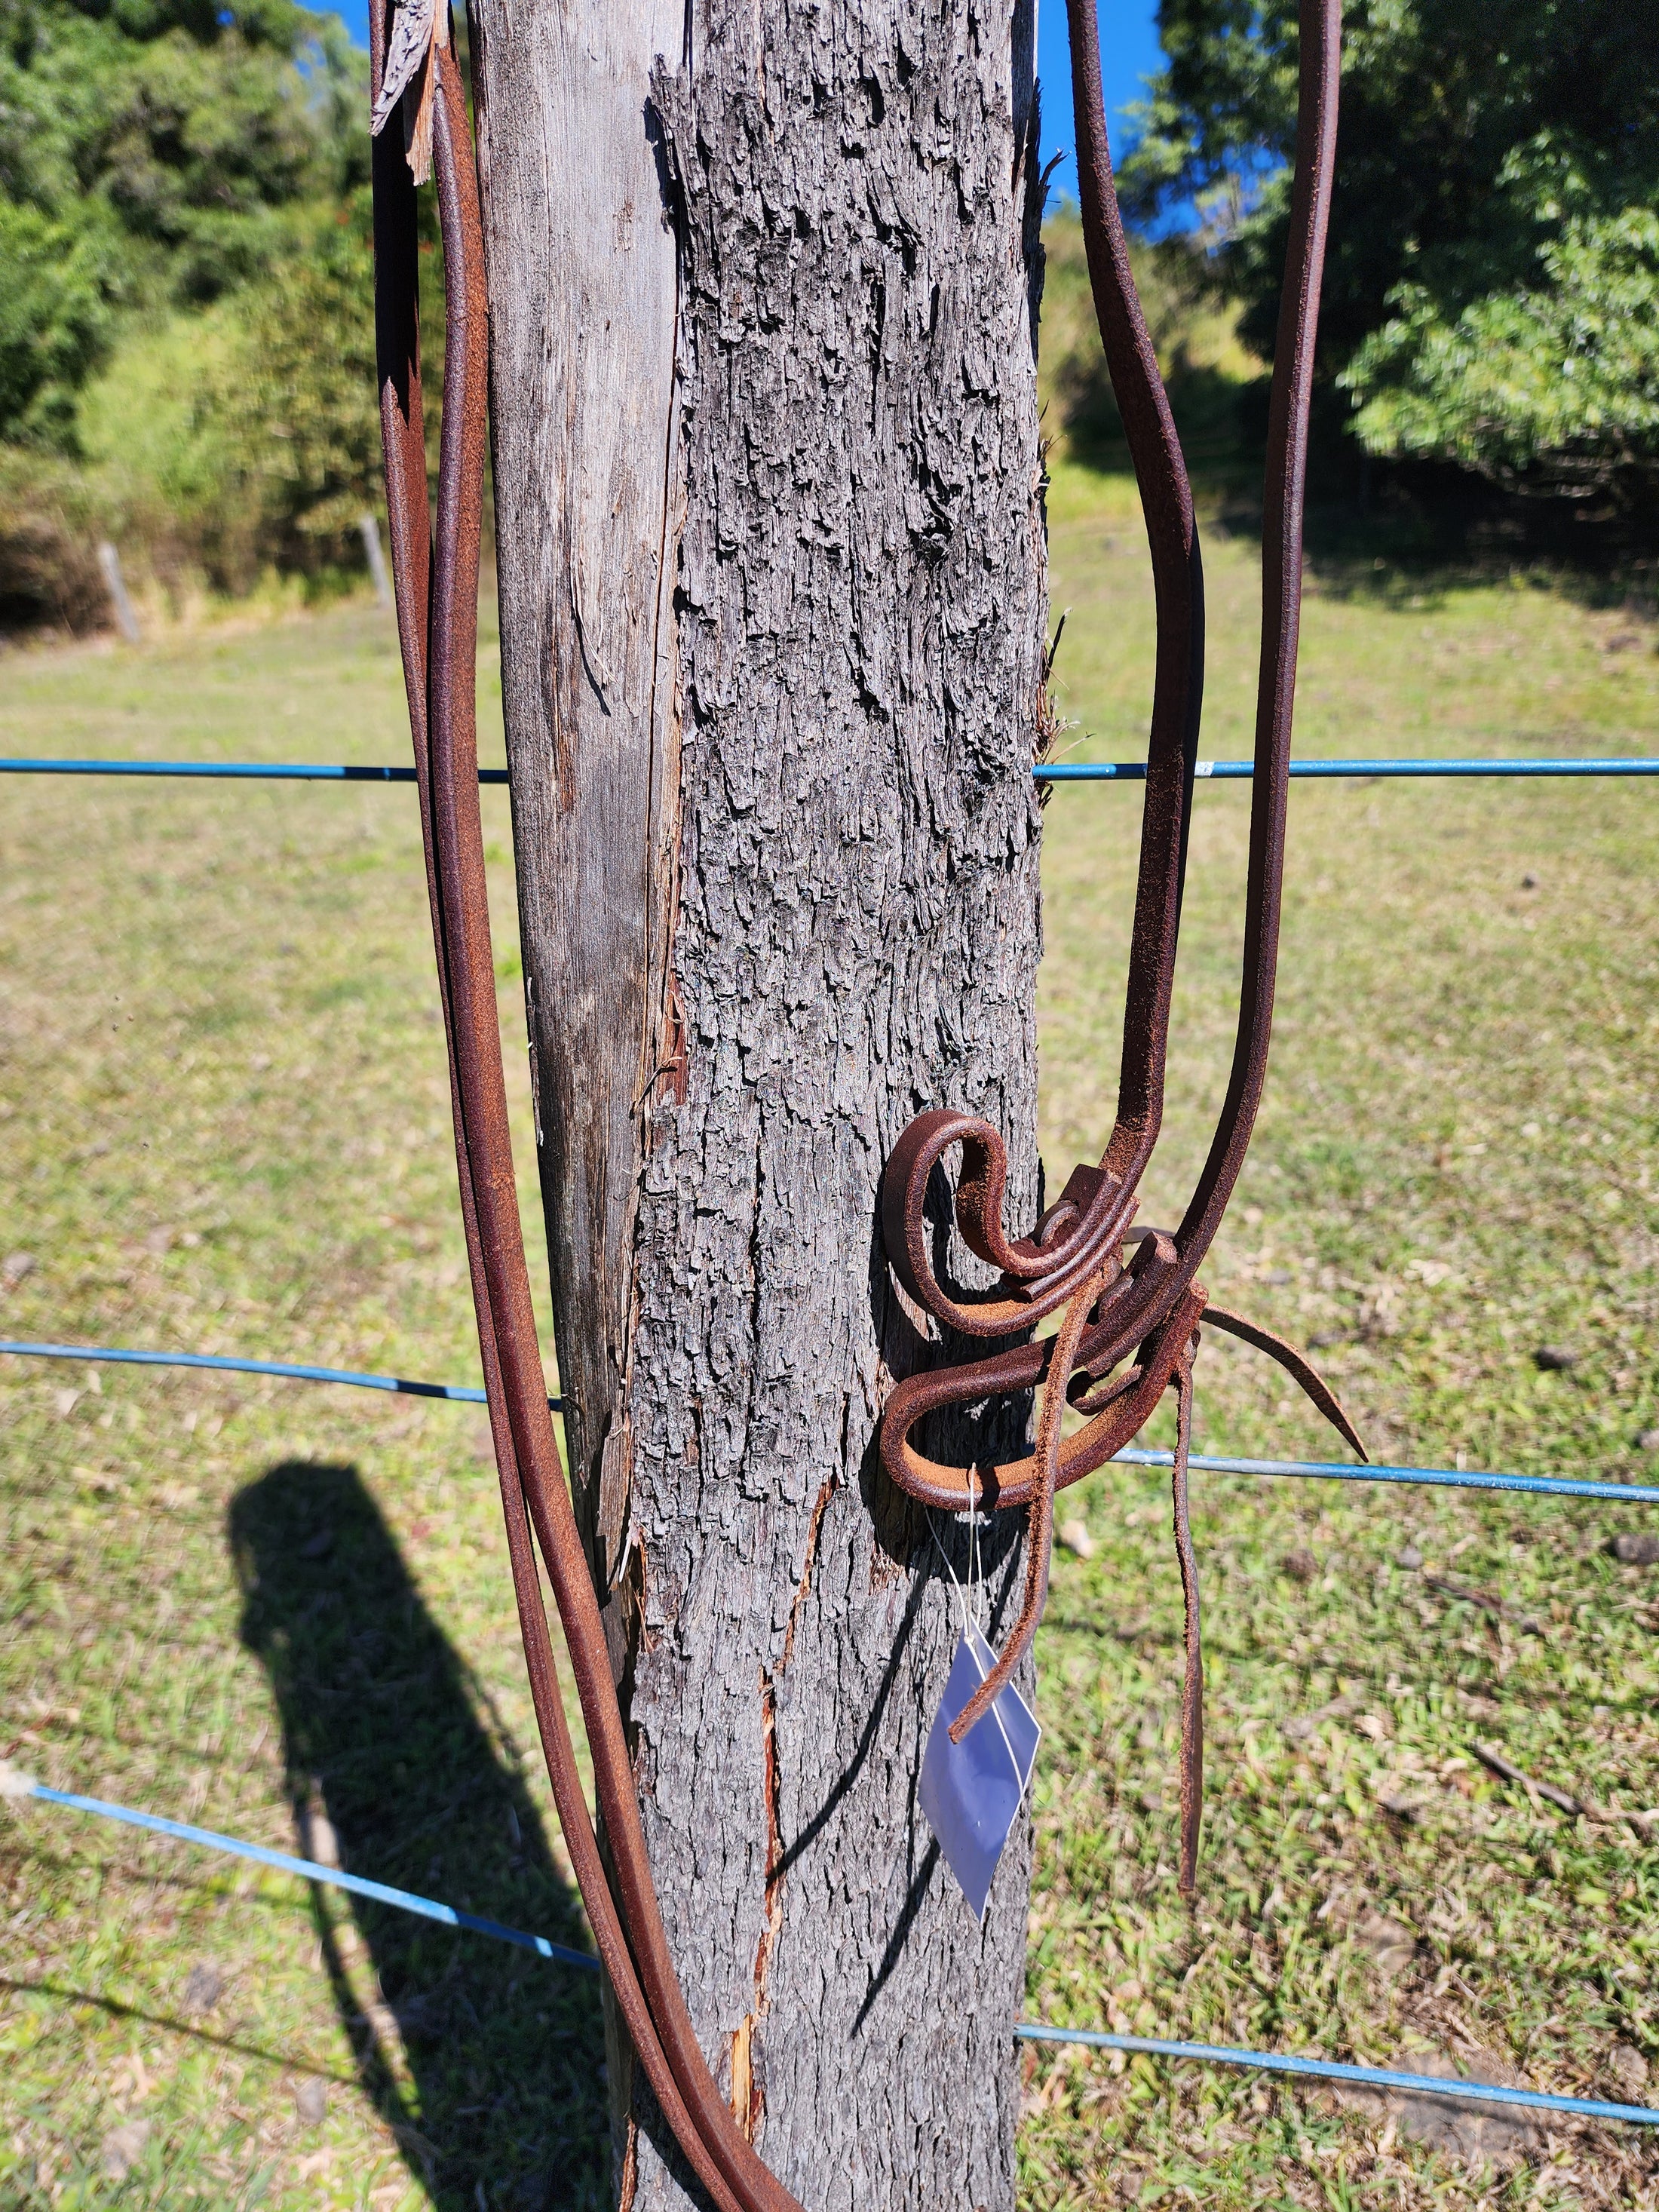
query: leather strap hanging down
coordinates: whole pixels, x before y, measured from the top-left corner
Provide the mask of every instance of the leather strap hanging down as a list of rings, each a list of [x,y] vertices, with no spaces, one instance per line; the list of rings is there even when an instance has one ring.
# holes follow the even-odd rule
[[[428,112],[446,274],[446,356],[435,544],[430,536],[419,364],[415,189],[402,144],[383,131],[374,150],[378,369],[398,617],[410,710],[450,1071],[463,1217],[514,1579],[535,1709],[561,1825],[605,1969],[647,2079],[696,2177],[721,2212],[799,2212],[744,2136],[698,2046],[661,1924],[598,1604],[554,1441],[518,1217],[489,927],[476,749],[474,667],[486,412],[487,337],[482,229],[465,95],[452,42],[433,40],[404,98]],[[547,1564],[582,1711],[617,1888],[608,1881],[562,1708],[533,1547]],[[372,80],[379,96],[390,9],[377,6],[372,23]]]
[[[1202,589],[1192,495],[1162,381],[1136,294],[1108,156],[1094,0],[1068,0],[1083,228],[1103,343],[1146,513],[1157,592],[1158,642],[1136,911],[1127,989],[1118,1118],[1097,1167],[1079,1166],[1030,1237],[1010,1241],[1001,1224],[1006,1156],[999,1132],[976,1117],[935,1109],[919,1115],[896,1145],[884,1178],[883,1224],[890,1265],[909,1296],[949,1329],[972,1336],[1028,1338],[1009,1350],[905,1378],[889,1400],[881,1431],[884,1464],[898,1487],[933,1506],[1028,1506],[1028,1559],[1024,1603],[997,1660],[951,1729],[958,1741],[987,1711],[1031,1642],[1047,1593],[1054,1492],[1100,1467],[1133,1440],[1171,1386],[1180,1401],[1172,1504],[1187,1623],[1182,1737],[1181,1890],[1194,1888],[1202,1791],[1198,1582],[1186,1506],[1193,1356],[1207,1297],[1196,1280],[1244,1164],[1265,1081],[1278,949],[1301,581],[1302,520],[1319,289],[1334,171],[1341,0],[1302,0],[1297,132],[1289,242],[1272,383],[1263,525],[1263,610],[1241,1009],[1231,1082],[1204,1170],[1174,1234],[1133,1226],[1140,1184],[1159,1130],[1202,682]],[[951,1468],[924,1456],[911,1437],[927,1415],[1041,1385],[1045,1395],[1034,1453],[1005,1467]],[[954,1215],[967,1249],[1001,1273],[990,1291],[955,1296],[937,1280],[926,1202],[933,1169],[960,1146]],[[1216,1323],[1278,1358],[1363,1459],[1364,1447],[1335,1399],[1300,1353],[1255,1325],[1217,1314]],[[1031,1326],[1057,1308],[1064,1310],[1056,1336],[1031,1341]],[[1056,1409],[1068,1401],[1090,1418],[1066,1437]]]
[[[449,1064],[462,1213],[512,1568],[534,1707],[562,1831],[605,1972],[643,2071],[692,2172],[720,2212],[800,2212],[743,2135],[699,2047],[662,1928],[599,1609],[554,1438],[518,1215],[490,943],[477,781],[474,665],[486,419],[487,321],[482,228],[465,98],[443,0],[376,0],[371,15],[377,360],[392,566]],[[1157,1138],[1201,681],[1201,588],[1190,492],[1133,286],[1108,174],[1091,0],[1071,0],[1091,274],[1151,520],[1159,613],[1158,677],[1118,1124],[1099,1170],[1080,1170],[1035,1237],[1008,1246],[1000,1228],[1002,1146],[984,1123],[907,1136],[889,1170],[890,1250],[902,1279],[911,1277],[890,1239],[905,1145],[921,1170],[916,1210],[932,1165],[949,1144],[969,1135],[986,1170],[976,1214],[964,1179],[964,1235],[1006,1272],[1002,1316],[957,1321],[973,1334],[1006,1334],[1070,1299],[1061,1358],[1028,1345],[964,1370],[1016,1390],[1051,1376],[1035,1459],[986,1481],[986,1504],[1042,1500],[1042,1532],[1027,1610],[1042,1610],[1053,1492],[1077,1457],[1060,1419],[1073,1370],[1112,1402],[1084,1431],[1137,1432],[1172,1379],[1186,1375],[1203,1295],[1191,1282],[1241,1165],[1261,1087],[1276,944],[1311,330],[1328,188],[1338,0],[1304,0],[1304,64],[1292,266],[1298,303],[1276,374],[1268,520],[1281,539],[1272,661],[1273,707],[1259,729],[1245,1001],[1233,1087],[1206,1176],[1175,1240],[1131,1230],[1135,1188]],[[420,368],[415,173],[434,171],[445,262],[446,359],[434,539],[429,512]],[[555,1595],[586,1730],[613,1877],[607,1873],[565,1717],[537,1566],[538,1548]],[[915,1387],[950,1383],[949,1372],[901,1385],[890,1407],[883,1450],[908,1465],[906,1429],[927,1410]],[[962,1470],[939,1468],[937,1504],[972,1502]],[[1126,1327],[1139,1363],[1112,1379]],[[957,1317],[928,1273],[932,1311]],[[895,1424],[906,1390],[915,1411]]]

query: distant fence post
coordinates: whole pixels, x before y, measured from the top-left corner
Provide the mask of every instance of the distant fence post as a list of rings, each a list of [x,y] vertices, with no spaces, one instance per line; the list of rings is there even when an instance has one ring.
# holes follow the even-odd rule
[[[118,555],[115,545],[108,541],[101,541],[98,547],[98,558],[118,628],[125,641],[132,644],[139,643],[141,635],[137,616],[124,581]]]
[[[379,602],[383,608],[390,608],[392,603],[389,575],[375,517],[372,513],[366,511],[360,515],[359,526],[368,562]]]

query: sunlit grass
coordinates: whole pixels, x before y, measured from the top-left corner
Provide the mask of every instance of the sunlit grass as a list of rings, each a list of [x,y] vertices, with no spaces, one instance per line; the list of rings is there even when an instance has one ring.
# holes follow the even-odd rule
[[[1092,1560],[1060,1557],[1045,1634],[1030,2011],[1055,2020],[1407,2063],[1427,2047],[1554,2087],[1627,2097],[1631,2051],[1658,2059],[1649,1850],[1492,1783],[1469,1750],[1477,1735],[1540,1778],[1605,1803],[1659,1804],[1652,1571],[1617,1565],[1604,1548],[1642,1510],[1204,1477],[1194,1484],[1209,1643],[1210,1805],[1200,1905],[1180,1908],[1171,1872],[1179,1606],[1161,1477],[1121,1468],[1066,1497],[1097,1539]],[[1632,784],[1298,786],[1273,1063],[1256,1152],[1206,1279],[1217,1297],[1310,1342],[1382,1458],[1654,1479],[1655,1382],[1656,791]],[[5,1334],[241,1352],[453,1379],[476,1374],[413,796],[407,789],[32,782],[0,789],[0,1170]],[[493,1480],[472,1412],[298,1386],[0,1362],[3,1755],[51,1780],[292,1848],[295,1807],[326,1806],[356,1864],[523,1926],[576,1931],[518,1656]],[[106,2146],[146,2120],[122,2203],[471,2205],[599,2201],[605,2168],[592,1991],[499,1953],[64,1814],[0,1814],[6,1893],[0,2201],[77,2206],[112,2198]],[[1422,585],[1384,571],[1316,579],[1307,616],[1298,744],[1324,753],[1647,750],[1659,703],[1652,634],[1539,584]],[[1218,2073],[1028,2054],[1024,2196],[1032,2208],[1143,2198],[1255,2206],[1478,2202],[1486,2184],[1387,2120]],[[313,617],[175,633],[131,654],[82,647],[0,660],[0,750],[401,760],[407,743],[390,626],[357,604]],[[1059,789],[1046,811],[1043,1142],[1051,1178],[1098,1152],[1109,1124],[1139,797],[1133,787]],[[1141,751],[1152,648],[1139,515],[1122,481],[1062,471],[1051,496],[1055,610],[1072,608],[1055,672],[1063,758]],[[1236,988],[1249,788],[1214,785],[1199,795],[1164,1143],[1148,1199],[1155,1219],[1179,1211],[1224,1086]],[[1200,1443],[1279,1457],[1328,1456],[1332,1442],[1256,1356],[1211,1339],[1199,1363]],[[1255,652],[1252,549],[1210,532],[1211,756],[1249,751]],[[1594,2204],[1652,2203],[1647,2152],[1624,2136],[1540,2136],[1512,2191]],[[504,793],[484,794],[525,1221],[537,1231]],[[1503,1601],[1500,1616],[1446,1593],[1431,1574]],[[187,1996],[197,1965],[223,1977],[210,2004]]]
[[[1342,1485],[1195,1477],[1195,1527],[1206,1600],[1209,1797],[1201,1900],[1188,1913],[1173,1877],[1180,1610],[1164,1478],[1123,1469],[1075,1492],[1097,1553],[1059,1562],[1040,1657],[1044,1741],[1029,2009],[1069,2023],[1410,2066],[1429,2052],[1569,2093],[1628,2100],[1633,2054],[1659,2055],[1651,1927],[1655,1861],[1628,1828],[1577,1822],[1492,1780],[1472,1754],[1477,1737],[1581,1798],[1659,1804],[1654,1572],[1609,1559],[1607,1539],[1653,1510]],[[1654,882],[1659,797],[1638,784],[1389,783],[1292,787],[1288,902],[1270,1085],[1245,1182],[1205,1277],[1216,1297],[1316,1350],[1378,1459],[1652,1480],[1659,1477],[1654,1174],[1659,1022]],[[1382,575],[1364,592],[1313,591],[1306,615],[1297,748],[1325,754],[1647,751],[1659,698],[1652,635],[1528,583],[1413,591]],[[1382,2114],[1311,2119],[1322,2100],[1195,2069],[1031,2057],[1025,2182],[1033,2205],[1196,2196],[1206,2206],[1474,2201],[1479,2170],[1415,2144]],[[1045,818],[1044,1142],[1051,1177],[1098,1149],[1110,1121],[1139,805],[1133,786],[1057,790]],[[1064,472],[1053,498],[1055,607],[1073,607],[1058,665],[1076,758],[1139,756],[1151,680],[1150,609],[1132,491]],[[1178,1216],[1222,1098],[1236,1011],[1249,790],[1237,785],[1199,791],[1164,1149],[1148,1196],[1152,1218]],[[1212,1333],[1197,1366],[1200,1449],[1288,1459],[1347,1455],[1267,1362]],[[1206,552],[1212,676],[1206,757],[1249,753],[1258,576],[1252,548],[1212,532]],[[1651,2202],[1651,2150],[1622,2136],[1553,2131],[1531,2146],[1568,2202]],[[1443,1582],[1502,1601],[1500,1616],[1447,1594]]]

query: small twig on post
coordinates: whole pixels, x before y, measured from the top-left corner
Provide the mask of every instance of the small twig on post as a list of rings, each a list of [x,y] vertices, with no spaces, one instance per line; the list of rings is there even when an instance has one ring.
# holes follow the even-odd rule
[[[383,609],[389,609],[393,605],[391,584],[376,519],[372,513],[366,511],[360,515],[358,526],[368,563],[379,603]]]
[[[136,613],[125,586],[116,546],[109,541],[101,541],[98,547],[98,558],[109,595],[118,629],[127,643],[135,644],[140,642],[141,634]]]
[[[1622,1821],[1629,1824],[1644,1841],[1650,1839],[1659,1821],[1659,1813],[1601,1806],[1589,1800],[1577,1797],[1549,1784],[1534,1780],[1492,1747],[1478,1741],[1470,1746],[1478,1759],[1495,1774],[1525,1789],[1532,1801],[1545,1800],[1571,1815],[1613,1824]]]

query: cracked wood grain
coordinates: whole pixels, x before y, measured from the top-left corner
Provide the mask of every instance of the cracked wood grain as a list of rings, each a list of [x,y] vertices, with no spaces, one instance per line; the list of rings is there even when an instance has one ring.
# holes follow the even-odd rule
[[[1011,1140],[1012,1218],[1034,1219],[1038,822],[1029,770],[1042,741],[1045,582],[1031,313],[1040,277],[1029,17],[963,4],[693,5],[688,58],[666,56],[653,82],[678,229],[685,514],[675,580],[683,729],[676,975],[685,1025],[685,1097],[656,1101],[637,1231],[638,1333],[629,1393],[632,1529],[651,1560],[630,1705],[647,1843],[697,2031],[763,2156],[810,2208],[1011,2207],[1017,2079],[1010,2030],[1022,1990],[1030,1838],[1016,1832],[981,1934],[943,1869],[915,1800],[921,1751],[958,1633],[954,1603],[921,1524],[885,1489],[872,1443],[884,1392],[921,1349],[878,1253],[876,1195],[884,1155],[915,1110],[937,1102],[985,1113]],[[630,2199],[640,2212],[686,2201],[641,2091]],[[1004,1532],[998,1586],[1019,1577]]]
[[[921,1753],[955,1647],[958,1615],[923,1523],[879,1474],[873,1431],[892,1376],[935,1356],[888,1277],[876,1227],[882,1161],[919,1108],[945,1103],[986,1115],[1008,1138],[1011,1220],[1028,1228],[1041,1198],[1035,1139],[1039,818],[1029,769],[1048,732],[1042,650],[1047,603],[1033,328],[1041,280],[1032,12],[940,0],[753,1],[567,0],[539,12],[483,0],[473,17],[489,279],[502,665],[540,1159],[572,1478],[635,1742],[645,1827],[670,1939],[703,2048],[761,2153],[811,2210],[927,2204],[1010,2212],[1030,1833],[1017,1826],[981,1932],[940,1863],[915,1802]],[[640,2212],[688,2202],[672,2145],[611,2035],[618,2201]],[[1017,1529],[987,1545],[999,1604],[1020,1582]],[[1024,1434],[1018,1407],[981,1440],[999,1451]]]

